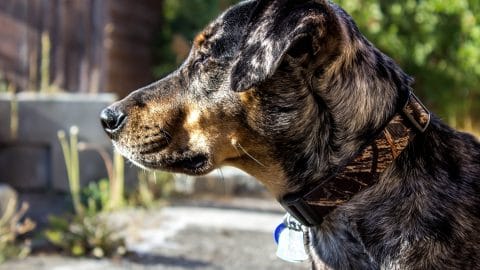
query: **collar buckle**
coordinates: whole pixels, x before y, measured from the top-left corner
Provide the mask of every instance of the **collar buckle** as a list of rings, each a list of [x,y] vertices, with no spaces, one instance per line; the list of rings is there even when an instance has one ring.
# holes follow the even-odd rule
[[[431,114],[424,104],[423,104],[413,92],[410,92],[409,97],[407,101],[402,110],[404,115],[413,125],[416,128],[423,134],[430,124]]]

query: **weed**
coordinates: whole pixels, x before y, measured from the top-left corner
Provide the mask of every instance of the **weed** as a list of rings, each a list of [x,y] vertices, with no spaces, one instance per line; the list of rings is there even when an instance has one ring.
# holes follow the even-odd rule
[[[28,204],[24,202],[18,212],[16,208],[16,203],[14,199],[10,199],[7,204],[3,215],[0,219],[0,263],[11,258],[25,258],[30,252],[30,242],[26,240],[23,242],[18,242],[18,237],[26,234],[35,228],[36,224],[28,218],[21,222],[22,218],[28,209]]]
[[[172,174],[164,172],[140,172],[138,175],[138,185],[137,189],[134,194],[129,195],[129,203],[132,205],[136,205],[146,207],[153,207],[158,199],[168,199],[174,192],[174,179]]]
[[[114,228],[100,215],[84,216],[77,215],[73,216],[59,217],[49,216],[49,223],[51,228],[45,231],[46,238],[53,244],[59,247],[68,254],[74,256],[93,256],[99,258],[103,257],[122,256],[126,253],[126,250],[124,238],[119,234],[120,228]]]
[[[80,197],[80,174],[79,169],[78,146],[78,127],[72,126],[70,130],[69,142],[67,141],[65,131],[58,131],[58,136],[62,149],[66,166],[68,179],[69,183],[70,193],[71,194],[74,208],[76,214],[80,215],[84,215],[84,208],[81,202]]]
[[[118,234],[118,229],[111,226],[101,214],[103,211],[117,209],[123,206],[124,196],[124,162],[122,157],[117,154],[112,162],[108,153],[101,149],[97,149],[105,163],[109,176],[109,180],[102,180],[97,183],[90,183],[85,189],[81,190],[80,185],[79,151],[88,148],[86,144],[78,144],[78,127],[70,127],[69,141],[64,131],[59,131],[58,136],[64,156],[71,195],[74,208],[74,214],[59,217],[53,216],[49,217],[49,228],[45,232],[46,238],[54,245],[59,247],[67,253],[74,256],[83,256],[87,255],[96,257],[113,256],[120,256],[126,253],[124,239]]]

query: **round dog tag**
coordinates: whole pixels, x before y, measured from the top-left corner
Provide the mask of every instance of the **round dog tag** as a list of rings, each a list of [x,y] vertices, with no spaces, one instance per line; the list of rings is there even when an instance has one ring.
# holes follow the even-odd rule
[[[288,213],[284,220],[284,222],[278,225],[274,232],[274,239],[277,244],[277,248],[276,255],[283,260],[296,263],[304,261],[308,259],[308,255],[305,251],[304,242],[304,233],[301,228],[301,224],[290,216]]]

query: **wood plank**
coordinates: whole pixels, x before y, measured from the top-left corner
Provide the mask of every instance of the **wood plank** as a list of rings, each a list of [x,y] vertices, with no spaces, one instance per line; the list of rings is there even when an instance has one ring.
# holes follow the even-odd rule
[[[130,22],[131,20],[135,20],[139,23],[145,25],[151,26],[157,24],[160,18],[160,10],[162,1],[151,1],[145,0],[141,1],[119,0],[115,0],[115,4],[110,5],[110,11],[113,17],[125,22]]]
[[[0,0],[0,49],[0,72],[4,71],[20,90],[38,90],[41,71],[41,33],[48,30],[51,42],[50,63],[50,82],[55,85],[68,91],[96,92],[111,89],[107,85],[139,85],[151,80],[151,55],[152,33],[157,29],[160,18],[161,0],[141,0],[137,1],[123,0]]]
[[[90,77],[89,92],[95,93],[100,91],[105,81],[105,76],[101,76],[105,73],[104,56],[105,58],[103,43],[104,35],[105,15],[105,1],[101,0],[91,0],[91,23],[92,27],[91,38],[92,36],[91,43],[92,49],[89,56],[91,64]]]
[[[28,56],[27,37],[28,26],[25,22],[25,18],[27,17],[26,8],[26,0],[3,0],[0,6],[0,25],[2,25],[0,36],[1,43],[0,44],[0,71],[3,77],[16,88],[18,89],[27,87],[28,84],[25,78],[28,77],[28,64],[29,60]]]

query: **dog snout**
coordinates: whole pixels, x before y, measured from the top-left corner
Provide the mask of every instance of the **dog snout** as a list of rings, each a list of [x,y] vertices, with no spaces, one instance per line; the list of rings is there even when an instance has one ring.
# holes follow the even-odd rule
[[[121,110],[117,108],[113,107],[108,107],[101,111],[100,117],[101,123],[105,131],[110,138],[112,138],[119,132],[123,125],[126,121],[127,115]]]

